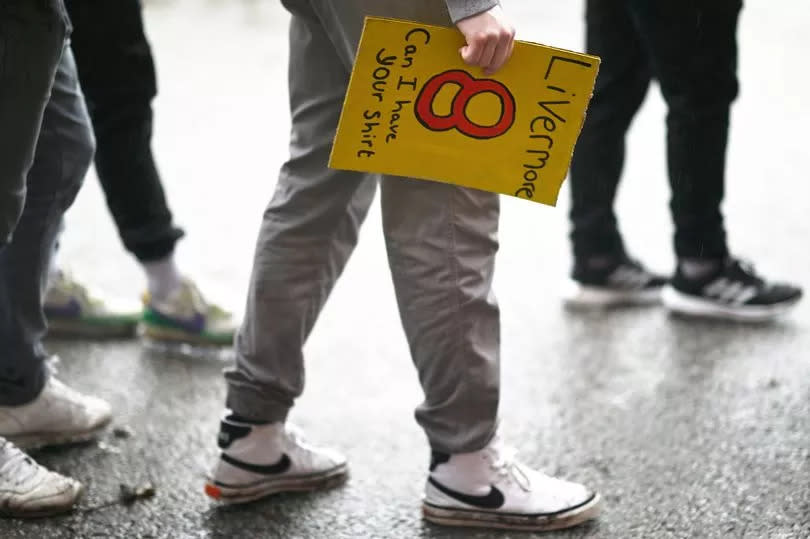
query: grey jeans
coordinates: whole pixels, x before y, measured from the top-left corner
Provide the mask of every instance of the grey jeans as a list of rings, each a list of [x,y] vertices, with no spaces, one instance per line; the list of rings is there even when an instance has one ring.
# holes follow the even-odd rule
[[[47,270],[62,215],[74,200],[92,159],[94,142],[83,97],[80,91],[74,61],[69,47],[64,46],[64,51],[58,64],[49,99],[45,108],[32,165],[27,175],[27,191],[22,214],[10,244],[0,254],[0,405],[23,405],[38,397],[46,379],[45,355],[40,342],[46,330],[46,323],[42,310],[42,298]],[[5,161],[7,157],[4,148],[0,153],[0,161]]]
[[[240,416],[261,421],[283,421],[304,386],[302,347],[358,239],[358,231],[374,197],[379,177],[372,175],[328,169],[327,163],[365,14],[375,14],[443,24],[450,22],[442,3],[432,0],[401,1],[357,0],[334,2],[323,0],[283,0],[291,14],[289,82],[292,118],[291,157],[282,168],[275,193],[265,212],[259,234],[244,321],[236,341],[237,363],[226,375],[229,387],[227,406]],[[380,182],[384,233],[401,319],[426,398],[415,413],[434,450],[452,453],[473,451],[485,446],[496,432],[499,397],[499,311],[492,289],[500,201],[494,194],[414,179],[383,177]]]

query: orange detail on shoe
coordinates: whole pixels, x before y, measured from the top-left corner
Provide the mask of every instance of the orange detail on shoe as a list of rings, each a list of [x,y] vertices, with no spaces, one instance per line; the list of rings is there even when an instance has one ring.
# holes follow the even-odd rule
[[[214,499],[219,500],[222,496],[221,489],[216,486],[210,483],[206,483],[205,488],[205,494]]]

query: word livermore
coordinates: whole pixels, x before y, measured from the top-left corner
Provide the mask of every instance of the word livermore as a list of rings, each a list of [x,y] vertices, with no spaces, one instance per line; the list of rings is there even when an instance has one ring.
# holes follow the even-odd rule
[[[569,98],[568,100],[555,100],[541,101],[536,104],[546,113],[533,117],[529,125],[530,138],[539,144],[546,143],[545,149],[528,149],[527,153],[532,154],[538,163],[531,162],[523,165],[525,169],[523,176],[524,183],[513,195],[530,199],[534,197],[536,183],[540,178],[539,170],[545,168],[551,156],[550,152],[554,145],[554,140],[551,134],[556,130],[557,122],[568,123],[561,113],[568,113],[567,106],[572,104]],[[570,63],[589,69],[594,66],[584,61],[557,56],[552,56],[545,74],[544,79],[547,83],[551,78],[555,62]],[[557,93],[566,94],[568,90],[552,84],[547,84],[546,89]],[[571,93],[570,97],[576,97],[576,93]]]

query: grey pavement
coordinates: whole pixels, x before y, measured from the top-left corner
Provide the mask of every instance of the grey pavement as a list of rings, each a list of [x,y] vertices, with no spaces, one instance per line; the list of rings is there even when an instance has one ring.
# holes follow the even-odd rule
[[[565,201],[556,209],[504,198],[497,288],[504,316],[502,432],[528,463],[596,486],[606,497],[605,513],[599,521],[576,530],[543,537],[644,538],[810,538],[810,301],[781,323],[758,327],[680,320],[656,308],[585,314],[563,311],[557,296],[569,265]],[[421,395],[399,324],[376,210],[371,213],[357,251],[307,345],[308,385],[292,417],[315,441],[333,444],[350,455],[353,477],[345,487],[322,494],[281,496],[240,508],[216,508],[202,494],[202,477],[215,456],[215,436],[225,390],[220,371],[228,360],[144,348],[137,342],[89,343],[51,341],[48,347],[61,357],[60,376],[77,387],[109,399],[116,408],[115,425],[132,428],[131,438],[105,437],[102,443],[36,453],[42,463],[83,480],[89,489],[79,511],[66,517],[33,521],[0,521],[0,538],[394,538],[527,537],[531,535],[447,530],[421,522],[418,507],[429,454],[411,414]],[[286,151],[286,17],[278,2],[222,0],[153,0],[147,4],[147,27],[155,47],[160,77],[155,146],[176,218],[190,232],[179,251],[181,265],[229,308],[241,311],[258,223]],[[809,3],[786,0],[778,4],[748,3],[741,25],[742,96],[735,110],[726,208],[733,249],[754,260],[764,272],[810,286],[810,180],[806,133],[810,112],[806,103]],[[661,98],[654,88],[629,139],[629,160],[620,200],[623,228],[634,253],[664,272],[672,268]],[[119,244],[96,180],[90,177],[69,217],[60,261],[108,295],[136,299],[144,278]],[[581,50],[582,1],[506,0],[519,22],[522,38]],[[120,484],[136,486],[152,482],[157,495],[128,506],[118,502]]]

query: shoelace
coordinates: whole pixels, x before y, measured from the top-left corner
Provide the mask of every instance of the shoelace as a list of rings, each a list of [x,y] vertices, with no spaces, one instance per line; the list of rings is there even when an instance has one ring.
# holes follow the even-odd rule
[[[38,469],[38,465],[27,455],[11,443],[5,440],[0,439],[0,471],[0,476],[10,478],[16,486],[23,484],[35,475]]]
[[[186,280],[185,283],[189,298],[191,303],[197,311],[205,313],[207,312],[209,307],[198,288],[193,282]]]
[[[229,318],[230,314],[220,307],[207,301],[203,296],[196,284],[188,280],[187,283],[192,303],[196,309],[205,314],[213,319],[222,319]]]
[[[288,444],[302,450],[296,451],[295,456],[296,463],[305,467],[313,466],[317,457],[317,448],[308,442],[302,429],[296,425],[291,423],[286,423],[284,427]]]
[[[288,441],[295,445],[309,450],[310,445],[307,441],[304,434],[302,429],[296,425],[289,423],[285,423],[284,427]]]
[[[217,306],[208,302],[203,296],[196,284],[189,280],[184,279],[184,295],[187,298],[193,312],[201,313],[212,319],[222,319],[230,317],[229,313]]]
[[[144,305],[152,305],[156,307],[158,311],[171,316],[177,316],[186,318],[190,318],[198,314],[208,315],[209,306],[194,283],[187,279],[183,278],[179,289],[173,293],[170,297],[159,300],[154,299],[149,292],[145,292],[142,297]]]
[[[489,451],[491,458],[491,469],[500,476],[509,478],[520,487],[524,492],[531,492],[531,482],[528,476],[521,466],[516,460],[516,450],[512,448],[496,442],[490,446]]]
[[[734,268],[741,273],[748,279],[753,280],[757,286],[762,286],[766,282],[757,273],[753,265],[750,261],[743,259],[732,259],[730,262],[731,267]]]

